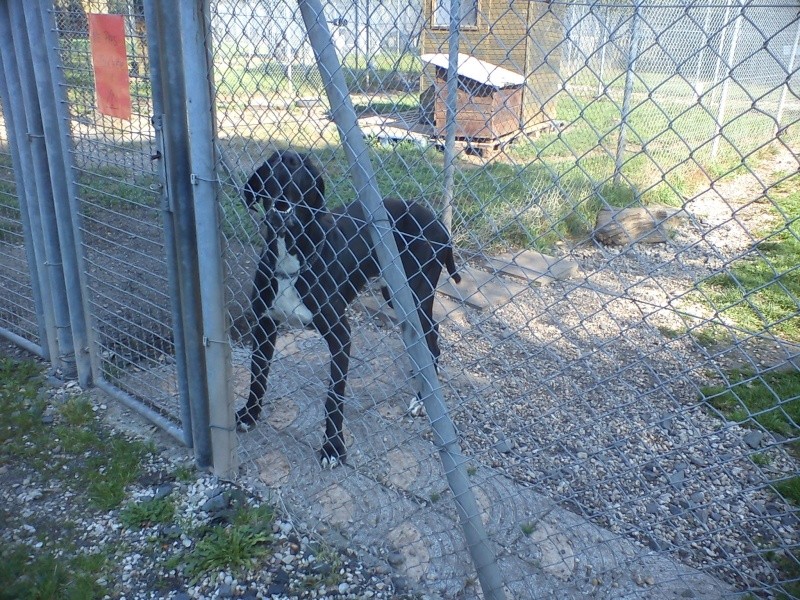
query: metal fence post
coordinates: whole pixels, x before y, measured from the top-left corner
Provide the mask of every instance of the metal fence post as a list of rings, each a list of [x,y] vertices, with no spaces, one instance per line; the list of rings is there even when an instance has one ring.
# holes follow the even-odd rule
[[[703,92],[700,80],[702,69],[704,49],[708,46],[710,39],[708,36],[708,31],[710,23],[711,6],[706,6],[705,15],[702,28],[702,34],[704,42],[699,51],[698,51],[694,82],[694,88],[696,99],[699,99]]]
[[[724,45],[727,36],[731,7],[731,3],[727,3],[726,2],[722,20],[722,29],[719,42],[718,47],[715,53],[716,55],[714,71],[712,78],[711,85],[716,86],[720,76],[720,71],[722,66]],[[716,90],[712,96],[716,94]]]
[[[161,201],[165,254],[172,323],[172,332],[176,365],[176,380],[179,399],[183,442],[188,447],[193,447],[192,425],[186,357],[186,351],[180,288],[174,215],[171,209],[164,160],[165,154],[163,124],[163,86],[161,66],[159,60],[150,60],[149,65],[152,104],[153,122],[156,138],[158,168],[161,185]],[[161,54],[159,49],[157,18],[154,2],[147,0],[143,3],[147,33],[148,56],[158,58]]]
[[[448,230],[452,231],[455,164],[455,142],[457,123],[458,64],[459,46],[459,32],[461,4],[460,0],[450,0],[450,14],[448,44],[448,60],[446,110],[445,143],[443,159],[444,163],[444,180],[442,220]]]
[[[625,80],[623,101],[621,111],[621,121],[616,154],[615,167],[613,179],[614,185],[619,185],[626,147],[626,143],[631,97],[633,93],[635,64],[638,57],[639,35],[642,0],[636,0],[631,25],[631,38],[628,56],[628,61]]]
[[[738,40],[742,25],[743,11],[743,6],[740,0],[739,1],[739,8],[735,23],[730,46],[725,65],[725,74],[715,126],[715,132],[712,145],[711,156],[713,158],[717,156],[719,149],[720,139],[722,135],[723,122],[726,112],[732,71]]]
[[[789,85],[792,77],[795,73],[795,63],[798,47],[800,40],[800,19],[798,22],[788,64],[786,70],[786,79],[782,89],[776,113],[776,133],[781,132],[781,125],[783,118],[783,114],[785,106],[786,97],[789,90]]]
[[[17,139],[23,139],[24,135],[19,129],[20,125],[14,115],[23,115],[23,110],[18,82],[9,78],[17,72],[15,66],[11,61],[13,54],[12,41],[8,25],[7,4],[0,4],[0,100],[3,104],[3,113],[12,163],[27,261],[39,336],[38,344],[8,331],[2,331],[2,335],[31,352],[48,360],[50,355],[48,343],[50,336],[49,329],[52,325],[52,318],[46,318],[41,285],[42,274],[37,259],[37,248],[41,243],[41,234],[33,228],[27,198],[26,186],[28,178],[23,177],[23,155],[29,151],[26,145],[21,149]],[[39,249],[40,256],[43,251]]]
[[[605,15],[601,12],[597,18],[598,26],[602,31],[600,36],[600,42],[601,46],[600,51],[600,66],[598,76],[598,87],[596,97],[601,97],[606,89],[605,80],[606,53],[608,45],[610,42],[609,31],[606,16],[607,18],[608,8],[605,8]],[[596,5],[593,4],[594,9]]]
[[[55,330],[55,348],[51,348],[51,364],[69,378],[76,374],[74,347],[68,307],[68,298],[65,283],[57,222],[40,106],[34,74],[34,65],[28,40],[22,2],[8,2],[8,9],[23,101],[31,159],[29,174],[36,176],[25,179],[35,179],[34,211],[39,211],[44,253],[36,258],[45,266],[50,289]]]
[[[423,400],[434,432],[434,436],[467,542],[485,598],[492,600],[505,599],[500,571],[480,516],[478,505],[472,492],[464,465],[466,461],[460,449],[455,428],[447,412],[431,355],[421,334],[422,329],[398,254],[389,219],[382,201],[363,137],[357,124],[354,110],[348,94],[342,70],[338,60],[319,0],[299,0],[300,9],[325,87],[335,122],[341,134],[356,188],[366,210],[369,229],[382,269],[382,274],[391,291],[408,355],[411,359],[415,375],[421,383]]]
[[[215,165],[215,120],[211,86],[210,35],[207,18],[209,7],[207,0],[197,0],[191,3],[181,2],[180,14],[186,89],[189,145],[194,196],[198,261],[204,266],[200,271],[200,288],[204,333],[207,383],[209,396],[210,430],[214,471],[222,478],[233,478],[237,469],[236,453],[237,443],[233,399],[231,356],[225,307],[225,284],[217,196],[218,189]]]
[[[52,29],[44,25],[47,8],[40,2],[25,2],[24,13],[31,50],[40,107],[53,196],[53,207],[57,231],[74,352],[79,383],[83,387],[88,387],[92,378],[84,298],[81,272],[80,249],[76,242],[79,229],[73,217],[76,200],[73,164],[65,146],[61,128],[66,125],[61,104],[55,94],[64,89],[56,86],[53,74],[57,69],[58,56],[55,47],[41,41],[52,37]]]
[[[208,394],[203,342],[202,315],[192,183],[186,115],[187,103],[183,70],[179,15],[173,6],[155,1],[154,14],[159,49],[158,58],[162,84],[164,157],[170,210],[176,218],[176,250],[186,361],[193,441],[196,461],[200,467],[212,466],[212,457],[208,407]]]

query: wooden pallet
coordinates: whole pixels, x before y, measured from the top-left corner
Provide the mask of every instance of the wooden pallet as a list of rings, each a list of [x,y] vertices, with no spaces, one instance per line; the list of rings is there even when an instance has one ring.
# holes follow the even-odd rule
[[[420,146],[434,145],[440,150],[444,148],[445,136],[433,126],[420,121],[418,111],[406,111],[392,115],[376,115],[359,119],[359,123],[364,134],[386,143],[394,143],[402,141],[411,141]],[[559,125],[549,121],[540,123],[494,138],[474,138],[456,137],[455,144],[457,150],[488,159],[495,157],[511,143],[519,137],[534,137],[550,131],[555,131]]]
[[[556,130],[556,125],[548,121],[548,122],[536,124],[495,138],[487,139],[477,139],[473,138],[455,137],[456,148],[468,154],[479,156],[488,160],[493,158],[503,151],[507,146],[520,137],[535,137],[547,132]],[[435,143],[437,147],[444,147],[445,140],[443,136],[437,135],[435,138]]]

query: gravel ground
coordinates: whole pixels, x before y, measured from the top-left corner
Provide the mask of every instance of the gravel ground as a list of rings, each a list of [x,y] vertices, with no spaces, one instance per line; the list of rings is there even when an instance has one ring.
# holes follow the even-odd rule
[[[443,331],[448,344],[443,356],[451,388],[450,403],[470,454],[480,455],[509,477],[526,482],[612,531],[633,537],[647,550],[669,552],[685,562],[747,589],[762,590],[781,578],[770,559],[800,544],[800,512],[772,491],[768,483],[798,473],[798,462],[785,451],[784,438],[762,430],[745,428],[714,415],[699,399],[700,387],[724,382],[726,368],[745,366],[758,371],[798,368],[798,348],[774,339],[732,335],[739,339],[708,348],[686,333],[712,315],[689,295],[696,283],[730,266],[731,261],[754,251],[751,233],[775,222],[774,213],[756,199],[772,172],[792,173],[799,167],[796,156],[787,152],[775,158],[768,173],[735,178],[687,204],[687,215],[670,243],[626,248],[586,247],[571,251],[584,273],[579,279],[528,290],[494,311],[455,313]]]
[[[111,568],[99,582],[107,591],[106,599],[166,599],[179,600],[215,598],[274,599],[298,598],[339,600],[354,599],[423,598],[405,593],[392,578],[389,567],[372,558],[345,548],[336,548],[307,534],[301,524],[293,522],[277,506],[268,555],[250,569],[238,572],[217,569],[193,578],[169,560],[195,547],[202,526],[222,522],[233,509],[258,506],[263,500],[247,484],[235,485],[195,471],[191,455],[169,438],[128,411],[111,403],[101,393],[85,393],[73,382],[60,384],[51,381],[42,388],[48,405],[45,415],[53,413],[70,398],[81,395],[91,400],[96,420],[102,424],[109,438],[120,437],[145,441],[157,440],[157,450],[145,460],[140,478],[130,487],[120,507],[106,512],[92,507],[85,494],[57,480],[47,479],[21,461],[0,465],[0,499],[2,523],[0,538],[4,546],[23,544],[29,548],[31,556],[54,551],[57,559],[99,553],[107,555]],[[126,505],[169,496],[174,500],[177,515],[167,524],[147,524],[141,528],[126,526],[120,514]],[[23,351],[2,343],[0,356],[28,358]]]

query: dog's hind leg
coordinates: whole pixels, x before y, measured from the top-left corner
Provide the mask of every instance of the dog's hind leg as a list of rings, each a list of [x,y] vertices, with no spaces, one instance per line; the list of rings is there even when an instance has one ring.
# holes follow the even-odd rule
[[[345,316],[340,316],[343,311],[326,310],[315,317],[314,324],[327,343],[331,356],[330,380],[328,393],[325,404],[325,441],[320,452],[320,456],[323,467],[333,468],[346,460],[346,449],[343,433],[343,401],[349,364],[351,344],[351,332],[349,323]]]
[[[243,428],[248,428],[254,425],[261,413],[263,399],[265,394],[270,363],[273,357],[277,335],[277,325],[273,319],[266,315],[262,315],[256,324],[253,333],[253,348],[251,362],[251,383],[247,402],[237,413],[237,423]]]
[[[430,282],[438,279],[440,269],[432,269],[436,273],[421,274],[413,278],[410,283],[414,292],[420,322],[425,340],[433,359],[433,363],[437,373],[440,350],[438,343],[438,325],[433,318],[433,311],[435,290]],[[409,413],[415,417],[425,415],[424,403],[422,402],[421,383],[417,382],[418,389],[415,396],[411,400],[409,406]]]

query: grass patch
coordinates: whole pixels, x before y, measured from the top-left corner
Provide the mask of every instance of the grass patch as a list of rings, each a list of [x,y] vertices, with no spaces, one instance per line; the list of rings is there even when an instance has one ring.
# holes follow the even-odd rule
[[[93,506],[104,511],[118,506],[124,497],[126,487],[140,475],[142,459],[155,450],[150,445],[117,437],[110,438],[95,418],[91,403],[79,396],[68,400],[52,412],[47,412],[47,403],[37,394],[42,382],[40,366],[36,362],[5,359],[0,362],[0,462],[9,463],[21,462],[50,478],[56,478],[74,490],[86,494]]]
[[[702,325],[691,330],[691,334],[697,343],[704,348],[712,348],[721,344],[732,343],[732,338],[728,331],[722,326],[712,324],[710,325]]]
[[[771,560],[776,566],[785,582],[780,587],[782,593],[777,596],[780,600],[796,598],[800,598],[800,551],[796,550],[784,550]]]
[[[254,566],[257,560],[266,556],[271,552],[272,532],[272,525],[275,516],[272,507],[265,505],[257,507],[240,507],[233,515],[229,523],[203,527],[197,533],[197,540],[192,548],[175,560],[175,564],[182,564],[187,575],[196,580],[207,572],[224,569],[238,572]]]
[[[304,589],[309,590],[318,589],[321,585],[330,586],[337,586],[344,580],[344,576],[340,572],[344,566],[344,562],[341,555],[336,549],[326,545],[317,545],[314,555],[316,564],[327,565],[329,568],[326,573],[318,575],[313,575],[305,578],[301,584]]]
[[[800,372],[769,373],[758,375],[737,371],[729,375],[730,385],[726,387],[709,387],[702,390],[704,399],[727,418],[744,424],[755,422],[768,430],[789,439],[783,446],[794,458],[800,458],[800,428],[796,427],[800,420]],[[777,597],[798,598],[800,587],[797,582],[800,572],[797,554],[780,554],[769,557],[778,575],[781,593]],[[780,498],[796,507],[800,505],[800,476],[795,475],[769,484]],[[754,464],[763,467],[770,465],[772,460],[768,454],[757,452],[749,456]]]
[[[741,423],[746,423],[753,420],[766,429],[791,439],[800,437],[800,428],[796,427],[800,420],[800,373],[794,372],[781,373],[775,372],[757,375],[741,371],[734,371],[729,376],[729,385],[725,387],[718,386],[702,388],[703,399],[729,419]],[[800,442],[794,441],[787,445],[795,456],[800,456]]]
[[[94,168],[92,172],[84,171],[80,172],[77,183],[77,194],[82,202],[85,211],[91,216],[98,216],[104,210],[130,210],[134,208],[155,209],[160,208],[160,196],[151,189],[157,182],[157,176],[146,174],[131,175],[132,173],[120,167],[108,166],[100,168]]]
[[[800,274],[798,270],[800,263],[800,176],[793,176],[770,190],[769,198],[772,203],[772,211],[780,224],[771,231],[753,233],[764,239],[756,245],[751,256],[735,261],[726,273],[715,276],[700,284],[700,289],[706,299],[720,315],[732,321],[745,330],[755,332],[768,331],[787,340],[800,343],[800,315],[797,310],[800,299]]]
[[[117,437],[109,439],[106,433],[93,418],[91,406],[87,401],[77,398],[66,403],[61,411],[62,416],[65,412],[77,413],[71,424],[68,417],[55,427],[56,438],[62,443],[66,455],[56,463],[66,483],[72,487],[84,491],[93,505],[102,510],[109,510],[118,506],[124,500],[126,487],[141,475],[141,461],[149,454],[154,452],[152,445]]]
[[[37,362],[0,359],[0,464],[10,465],[14,469],[35,470],[39,476],[49,481],[59,480],[80,493],[94,494],[100,504],[110,504],[109,496],[96,489],[102,474],[117,471],[118,453],[137,455],[136,446],[128,443],[111,451],[113,445],[98,435],[98,427],[90,404],[79,397],[63,404],[55,414],[48,412],[47,402],[39,392],[43,381],[41,366]],[[57,548],[35,549],[22,544],[7,544],[0,549],[0,599],[88,599],[104,597],[108,592],[96,581],[106,573],[108,560],[105,553],[75,553],[73,548],[62,547],[64,542],[57,542]],[[68,531],[70,523],[50,524]],[[131,462],[126,460],[125,469],[134,470]],[[56,536],[62,540],[70,536]]]
[[[121,510],[119,516],[120,520],[126,527],[139,529],[145,527],[157,524],[168,524],[174,520],[176,512],[174,500],[168,496],[164,498],[152,499],[128,504]]]
[[[585,240],[591,233],[600,207],[627,207],[657,203],[678,206],[708,186],[711,179],[736,176],[737,168],[766,159],[768,154],[761,121],[753,117],[739,119],[727,132],[737,141],[748,142],[743,155],[725,147],[713,158],[708,141],[714,135],[715,125],[702,107],[654,101],[643,94],[634,106],[629,119],[628,145],[618,181],[614,180],[620,124],[620,103],[610,97],[580,99],[566,94],[557,99],[554,118],[567,123],[563,129],[513,143],[497,159],[478,164],[458,161],[454,185],[453,237],[457,245],[489,252],[514,246],[549,251],[562,239]],[[408,142],[385,147],[373,140],[370,153],[381,194],[419,200],[441,210],[444,196],[443,155],[434,147],[420,148]],[[240,142],[245,148],[259,140],[312,152],[324,170],[330,207],[352,202],[356,196],[335,127],[320,128],[310,121],[286,120],[276,124],[264,119]],[[385,114],[418,109],[418,94],[396,89],[378,97],[356,96],[358,112]],[[420,66],[406,57],[384,56],[378,58],[373,74],[385,70],[403,78],[416,79]],[[235,205],[225,210],[226,235],[254,239],[252,230]],[[249,80],[237,77],[231,79],[231,91],[250,91]],[[349,63],[344,69],[361,77],[366,73]],[[270,74],[281,70],[270,66]],[[250,173],[240,173],[244,180]]]
[[[795,476],[788,479],[773,483],[772,486],[779,495],[795,506],[800,506],[800,476]]]
[[[392,94],[387,97],[383,97],[379,100],[371,99],[364,101],[354,100],[354,109],[359,116],[388,114],[391,115],[400,112],[419,110],[420,106],[418,95],[412,94]]]
[[[87,554],[70,557],[62,555],[56,557],[51,553],[32,555],[30,549],[23,545],[9,545],[0,550],[0,600],[18,600],[24,598],[28,600],[89,600],[106,596],[106,591],[97,581],[106,570],[107,558],[101,554]]]

